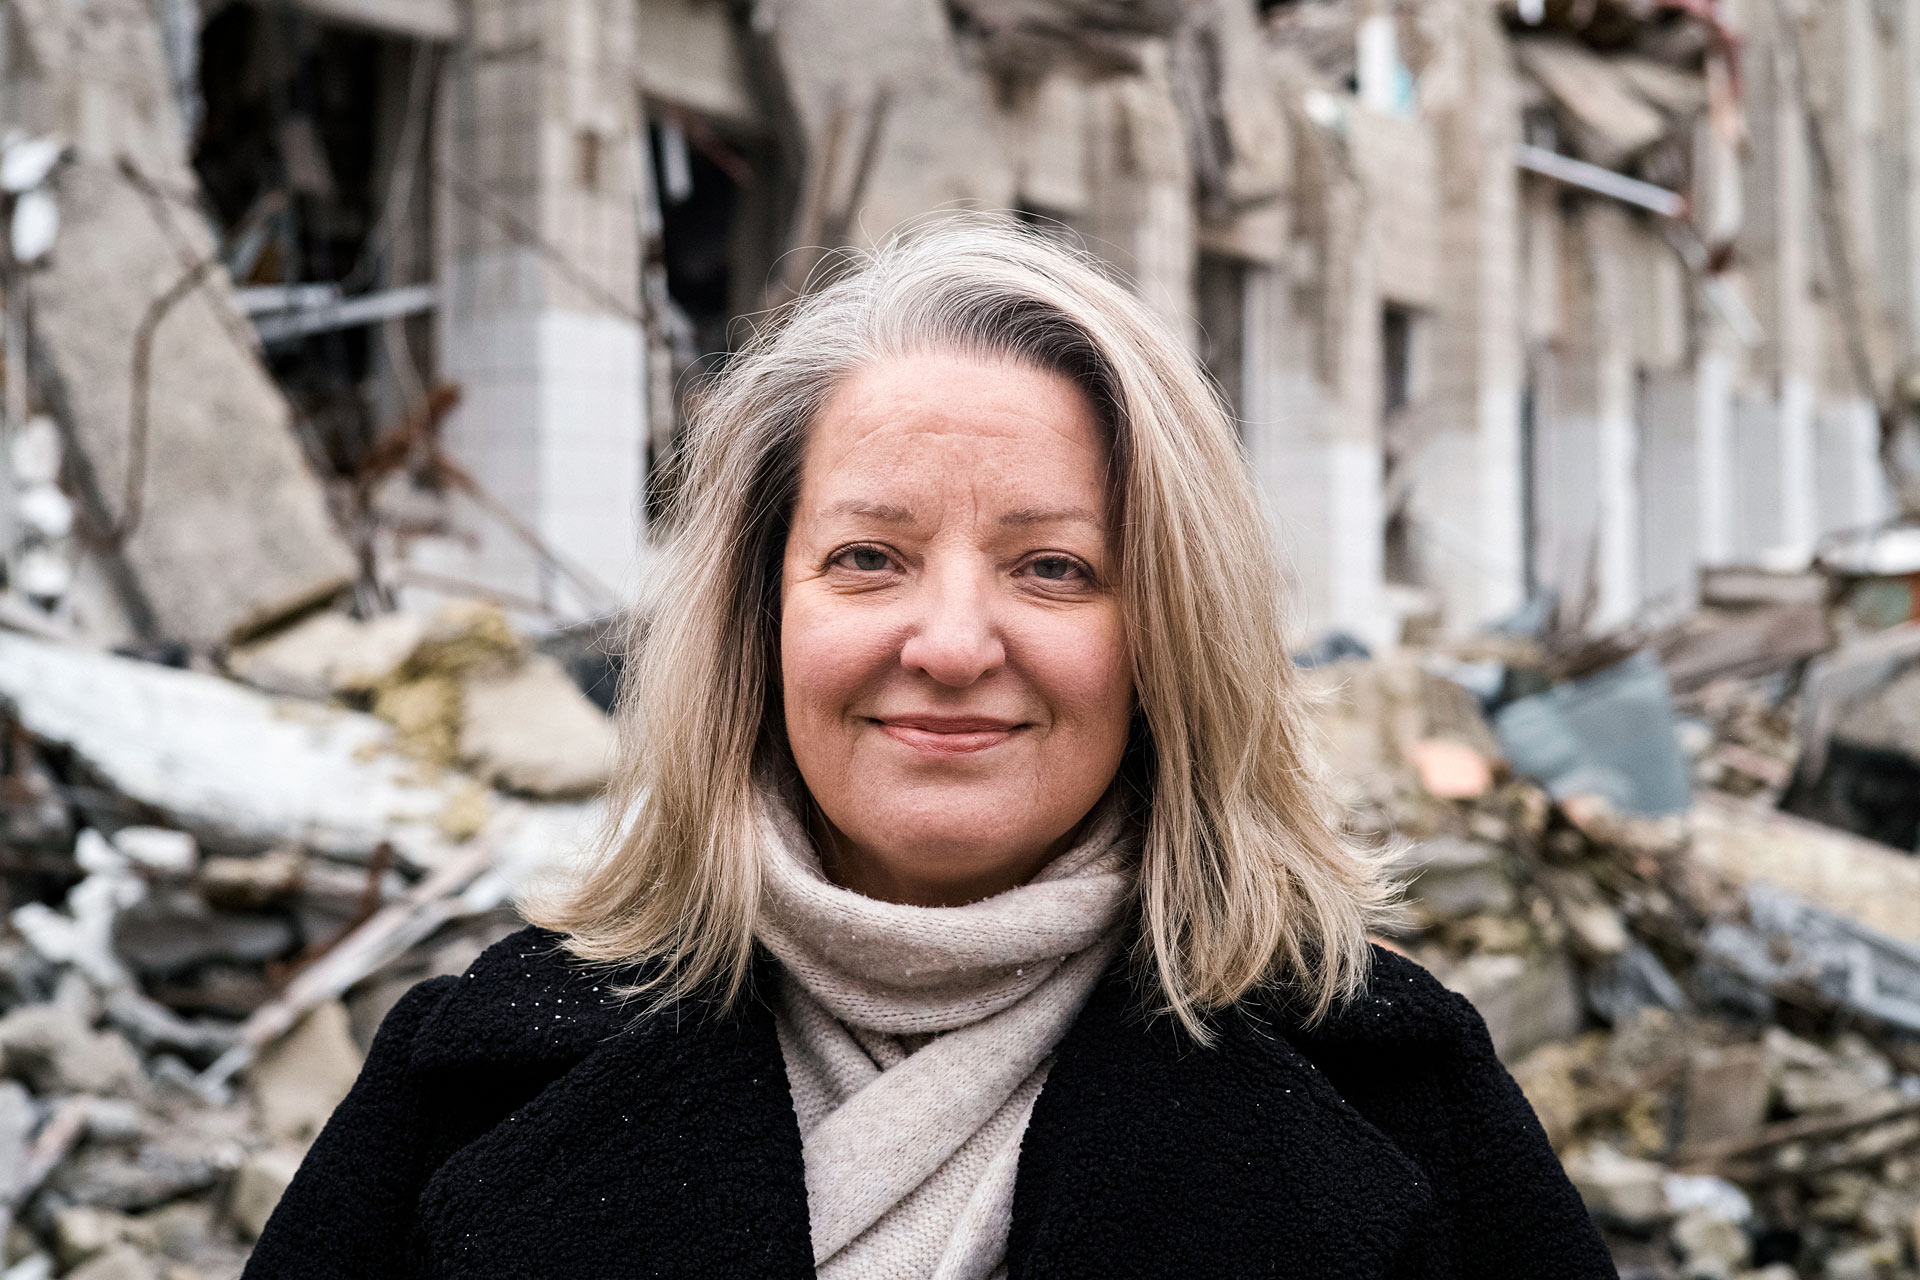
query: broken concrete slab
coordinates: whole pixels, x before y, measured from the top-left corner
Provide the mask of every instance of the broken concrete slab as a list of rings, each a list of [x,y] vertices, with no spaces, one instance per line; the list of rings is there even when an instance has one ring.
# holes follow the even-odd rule
[[[249,1155],[236,1172],[228,1195],[227,1214],[242,1236],[250,1242],[257,1239],[299,1167],[301,1157],[299,1152],[285,1149],[269,1149]]]
[[[1873,747],[1900,753],[1920,762],[1920,662],[1903,672],[1872,696],[1850,707],[1841,717],[1835,729],[1835,737],[1858,746]]]
[[[443,829],[443,818],[473,784],[465,775],[431,773],[394,753],[392,728],[371,715],[266,696],[219,678],[0,633],[0,699],[31,736],[67,748],[122,795],[152,808],[207,847],[242,852],[296,844],[337,859],[364,861],[384,842],[408,865],[423,868],[440,864],[461,843]],[[477,826],[497,865],[517,879],[580,846],[597,820],[600,806],[590,803],[533,805],[499,798]]]
[[[224,661],[228,670],[247,683],[269,692],[321,701],[342,694],[367,693],[392,676],[427,636],[429,620],[420,614],[388,614],[364,623],[334,611],[322,611],[257,642],[231,650]]]
[[[136,335],[153,301],[185,275],[178,239],[193,239],[195,255],[213,250],[199,219],[179,217],[173,230],[161,227],[150,199],[108,164],[82,161],[54,179],[65,220],[59,251],[27,279],[35,336],[35,372],[86,474],[78,495],[91,523],[102,530],[127,530],[118,550],[128,571],[129,611],[148,633],[211,650],[337,592],[352,583],[356,563],[327,510],[321,485],[299,452],[287,403],[253,349],[239,345],[246,331],[223,274],[214,271],[155,328],[145,385],[136,390],[131,368]],[[129,439],[136,416],[144,416],[143,442],[136,450]]]
[[[1697,865],[1737,887],[1768,883],[1812,904],[1909,944],[1920,945],[1920,860],[1854,835],[1773,810],[1712,793],[1702,793],[1695,808],[1689,856]]]
[[[1757,1130],[1765,1119],[1771,1088],[1768,1057],[1764,1047],[1752,1043],[1700,1048],[1689,1060],[1683,1091],[1682,1110],[1682,1134],[1685,1144],[1697,1146],[1734,1139]]]
[[[1485,1021],[1499,1057],[1512,1063],[1542,1044],[1571,1037],[1581,1028],[1582,1014],[1580,995],[1571,965],[1561,953],[1528,958],[1511,954],[1476,954],[1438,974],[1446,986],[1469,999]]]
[[[147,1243],[139,1222],[130,1215],[115,1210],[89,1206],[68,1206],[53,1213],[53,1241],[56,1253],[63,1267],[75,1268],[117,1245],[131,1243]]]
[[[1658,1163],[1628,1156],[1610,1146],[1596,1143],[1570,1154],[1565,1161],[1565,1170],[1593,1214],[1629,1228],[1649,1228],[1670,1214],[1664,1186],[1667,1170]]]
[[[72,140],[74,156],[37,190],[58,205],[60,240],[44,262],[21,277],[31,318],[30,374],[66,438],[69,477],[130,620],[148,638],[169,638],[212,649],[351,584],[358,568],[293,434],[290,407],[264,366],[216,253],[209,226],[191,205],[199,193],[157,20],[143,0],[100,0],[83,8],[34,1],[11,9],[30,56],[8,68],[23,79],[20,99],[42,109],[36,128]],[[143,378],[134,375],[136,334],[152,329]]]
[[[282,916],[216,912],[198,895],[187,890],[157,891],[121,914],[114,924],[114,947],[124,962],[143,977],[168,978],[213,961],[253,966],[286,955],[295,945],[294,927]]]
[[[112,836],[112,844],[135,865],[159,876],[180,877],[192,874],[198,862],[198,848],[191,836],[185,833],[152,826],[133,826],[120,829]]]
[[[1409,877],[1409,895],[1428,912],[1438,919],[1456,919],[1479,914],[1512,912],[1516,902],[1515,889],[1502,868],[1502,850],[1485,842],[1448,836],[1414,844],[1403,853],[1399,862]]]
[[[145,1086],[140,1061],[129,1044],[115,1033],[95,1031],[77,1009],[60,1002],[23,1006],[0,1018],[0,1072],[24,1082],[38,1094],[77,1093],[120,1095],[139,1092]]]
[[[1642,97],[1631,75],[1578,42],[1556,37],[1533,37],[1513,42],[1519,64],[1550,93],[1578,140],[1585,159],[1606,167],[1618,166],[1666,135],[1669,127],[1662,114]]]
[[[121,1243],[107,1249],[79,1268],[68,1273],[67,1280],[156,1280],[159,1274],[158,1265],[132,1244]]]
[[[558,662],[543,654],[533,654],[516,671],[472,677],[463,686],[459,745],[462,758],[479,776],[505,789],[543,797],[591,795],[605,785],[614,752],[614,734],[608,718],[578,689]]]
[[[287,1036],[265,1050],[247,1071],[263,1129],[276,1138],[299,1144],[310,1142],[352,1086],[361,1068],[361,1055],[352,1037],[349,1015],[343,1003],[336,999],[319,1004]]]

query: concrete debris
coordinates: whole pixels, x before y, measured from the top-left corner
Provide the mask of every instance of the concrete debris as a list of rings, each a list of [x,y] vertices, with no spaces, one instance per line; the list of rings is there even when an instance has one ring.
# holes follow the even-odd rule
[[[299,1151],[270,1149],[250,1155],[236,1172],[229,1195],[227,1213],[245,1240],[257,1239],[297,1170],[299,1162]]]
[[[1444,837],[1413,845],[1404,856],[1409,885],[1420,907],[1440,919],[1457,919],[1489,913],[1499,914],[1513,911],[1517,899],[1514,886],[1501,866],[1502,852],[1498,846],[1480,841]]]
[[[73,494],[85,514],[126,630],[143,641],[174,640],[209,651],[348,587],[357,566],[294,435],[289,403],[270,376],[241,320],[205,218],[182,212],[180,192],[198,193],[153,13],[137,0],[108,0],[81,13],[66,6],[31,4],[15,9],[15,22],[30,49],[60,52],[8,68],[30,94],[49,103],[88,103],[60,123],[75,141],[68,164],[16,163],[23,181],[36,168],[40,180],[14,201],[15,260],[37,264],[18,281],[33,324],[33,390],[62,428]],[[41,228],[22,254],[23,219]]]
[[[157,1265],[141,1250],[130,1244],[119,1244],[103,1252],[69,1274],[72,1280],[158,1280],[159,1272]]]
[[[17,130],[9,130],[5,137],[0,137],[0,191],[15,195],[23,194],[42,185],[67,149],[56,138],[28,136]]]
[[[52,252],[58,237],[61,223],[59,205],[51,193],[41,190],[31,190],[17,198],[9,224],[9,246],[15,260],[26,265],[38,264]]]
[[[338,612],[322,611],[261,641],[229,651],[225,665],[237,678],[268,692],[315,700],[341,696],[370,694],[391,678],[427,637],[428,620],[416,614],[387,614],[363,623]]]
[[[1630,1229],[1648,1229],[1669,1216],[1669,1207],[1664,1187],[1667,1171],[1657,1162],[1627,1156],[1605,1144],[1595,1144],[1570,1154],[1565,1163],[1568,1174],[1595,1216]]]
[[[1618,169],[1667,134],[1670,126],[1660,110],[1641,93],[1637,75],[1575,41],[1551,37],[1516,40],[1515,49],[1521,65],[1547,90],[1580,145],[1582,155],[1595,164]]]
[[[440,829],[440,814],[464,792],[466,780],[453,774],[427,775],[396,749],[395,731],[376,717],[335,707],[279,701],[215,677],[0,634],[0,701],[31,736],[69,751],[122,795],[157,812],[210,849],[245,851],[298,845],[329,857],[364,862],[386,845],[410,868],[437,866],[458,846]],[[541,808],[502,801],[487,828],[498,858],[507,863],[541,862],[553,854],[552,836],[584,830],[594,817],[588,804]]]
[[[315,1007],[290,1033],[276,1043],[249,1068],[248,1076],[263,1129],[273,1137],[303,1146],[311,1141],[351,1086],[360,1069],[361,1055],[351,1036],[346,1008],[339,1000],[330,1000]]]
[[[113,1031],[95,1031],[84,1014],[66,1005],[49,1003],[20,1007],[0,1017],[0,1070],[42,1096],[78,1093],[112,1096],[138,1091],[145,1086],[139,1058],[127,1041]]]
[[[1701,868],[1736,886],[1767,883],[1808,903],[1910,945],[1920,944],[1920,860],[1837,829],[1712,793],[1703,795],[1692,816],[1693,834],[1689,854]]]
[[[1352,828],[1389,846],[1408,893],[1405,911],[1383,940],[1413,956],[1474,1003],[1607,1237],[1624,1274],[1751,1279],[1785,1263],[1797,1277],[1866,1266],[1874,1276],[1910,1276],[1920,1178],[1920,858],[1778,810],[1802,752],[1800,696],[1843,687],[1849,707],[1865,706],[1910,669],[1904,640],[1840,639],[1826,627],[1828,671],[1872,670],[1875,677],[1794,685],[1775,663],[1729,659],[1673,696],[1656,665],[1674,652],[1655,638],[1484,637],[1382,661],[1343,660],[1311,669],[1323,734],[1345,776]],[[1547,735],[1514,732],[1514,707],[1575,702],[1581,694],[1633,713],[1586,721],[1562,715],[1563,764],[1531,749]],[[1485,752],[1487,786],[1458,787],[1417,746],[1435,739]],[[1657,759],[1658,784],[1692,800],[1647,817],[1626,802],[1648,757]],[[1770,581],[1741,588],[1764,602],[1727,611],[1800,609]],[[1586,741],[1611,765],[1579,772]],[[1695,636],[1733,624],[1705,619]]]
[[[461,687],[462,711],[458,751],[474,772],[496,785],[515,792],[548,797],[591,794],[605,786],[613,752],[613,733],[606,716],[579,690],[556,660],[536,653],[511,673],[473,676]]]
[[[235,1274],[309,1144],[354,1081],[378,1020],[414,981],[462,968],[518,924],[513,897],[593,833],[609,743],[606,715],[495,606],[454,600],[425,613],[360,622],[323,613],[228,656],[234,679],[108,655],[72,643],[0,633],[0,884],[13,908],[0,935],[0,1238],[8,1242],[1,1276],[150,1275],[166,1280]],[[429,761],[394,723],[364,709],[421,686],[452,689],[453,705],[434,722],[476,773]],[[566,803],[501,795],[488,781],[526,794],[567,793]]]

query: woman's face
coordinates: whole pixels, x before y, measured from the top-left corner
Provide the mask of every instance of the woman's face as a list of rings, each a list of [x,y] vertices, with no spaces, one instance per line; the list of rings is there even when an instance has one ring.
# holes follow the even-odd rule
[[[837,882],[873,897],[924,905],[953,905],[1023,884],[1053,857],[1113,780],[1125,748],[1133,696],[1106,494],[1106,449],[1092,404],[1070,379],[1021,364],[938,352],[879,363],[850,377],[824,407],[810,435],[782,576],[781,667],[786,728],[795,763],[830,829],[819,834],[827,870]]]

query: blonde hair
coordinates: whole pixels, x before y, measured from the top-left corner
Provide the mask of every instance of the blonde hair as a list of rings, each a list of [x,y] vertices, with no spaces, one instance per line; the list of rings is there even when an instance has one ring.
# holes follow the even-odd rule
[[[1137,881],[1138,961],[1169,1011],[1206,1042],[1206,1015],[1266,986],[1283,992],[1311,1022],[1363,985],[1370,957],[1366,933],[1391,896],[1380,866],[1343,840],[1318,777],[1301,687],[1285,646],[1281,571],[1227,409],[1190,354],[1135,298],[1082,255],[1008,221],[975,217],[919,228],[853,260],[840,278],[800,301],[737,355],[697,407],[658,598],[634,619],[618,712],[622,745],[600,852],[565,888],[529,905],[529,918],[565,934],[576,956],[602,962],[652,961],[649,989],[662,1001],[703,993],[737,1000],[751,968],[759,886],[754,787],[770,768],[792,772],[779,714],[777,636],[782,555],[810,424],[837,385],[863,365],[935,349],[1019,360],[1073,379],[1093,401],[1110,435],[1113,527],[1140,714],[1123,769],[1143,832]]]

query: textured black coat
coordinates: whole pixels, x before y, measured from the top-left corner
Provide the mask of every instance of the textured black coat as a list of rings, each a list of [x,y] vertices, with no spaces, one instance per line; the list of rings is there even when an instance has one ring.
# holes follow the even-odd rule
[[[1216,1276],[1585,1280],[1616,1275],[1606,1251],[1472,1007],[1406,959],[1380,951],[1369,992],[1311,1032],[1243,1008],[1221,1018],[1219,1042],[1201,1050],[1164,1018],[1147,1018],[1121,969],[1107,974],[1066,1036],[1023,1141],[1008,1249],[1010,1277]],[[383,1023],[359,1081],[322,1132],[260,1239],[244,1280],[361,1277],[728,1277],[812,1276],[800,1137],[769,1007],[753,1000],[728,1017],[662,1014],[642,1022],[557,951],[556,935],[528,929],[491,948],[465,975],[428,980],[409,993]]]

